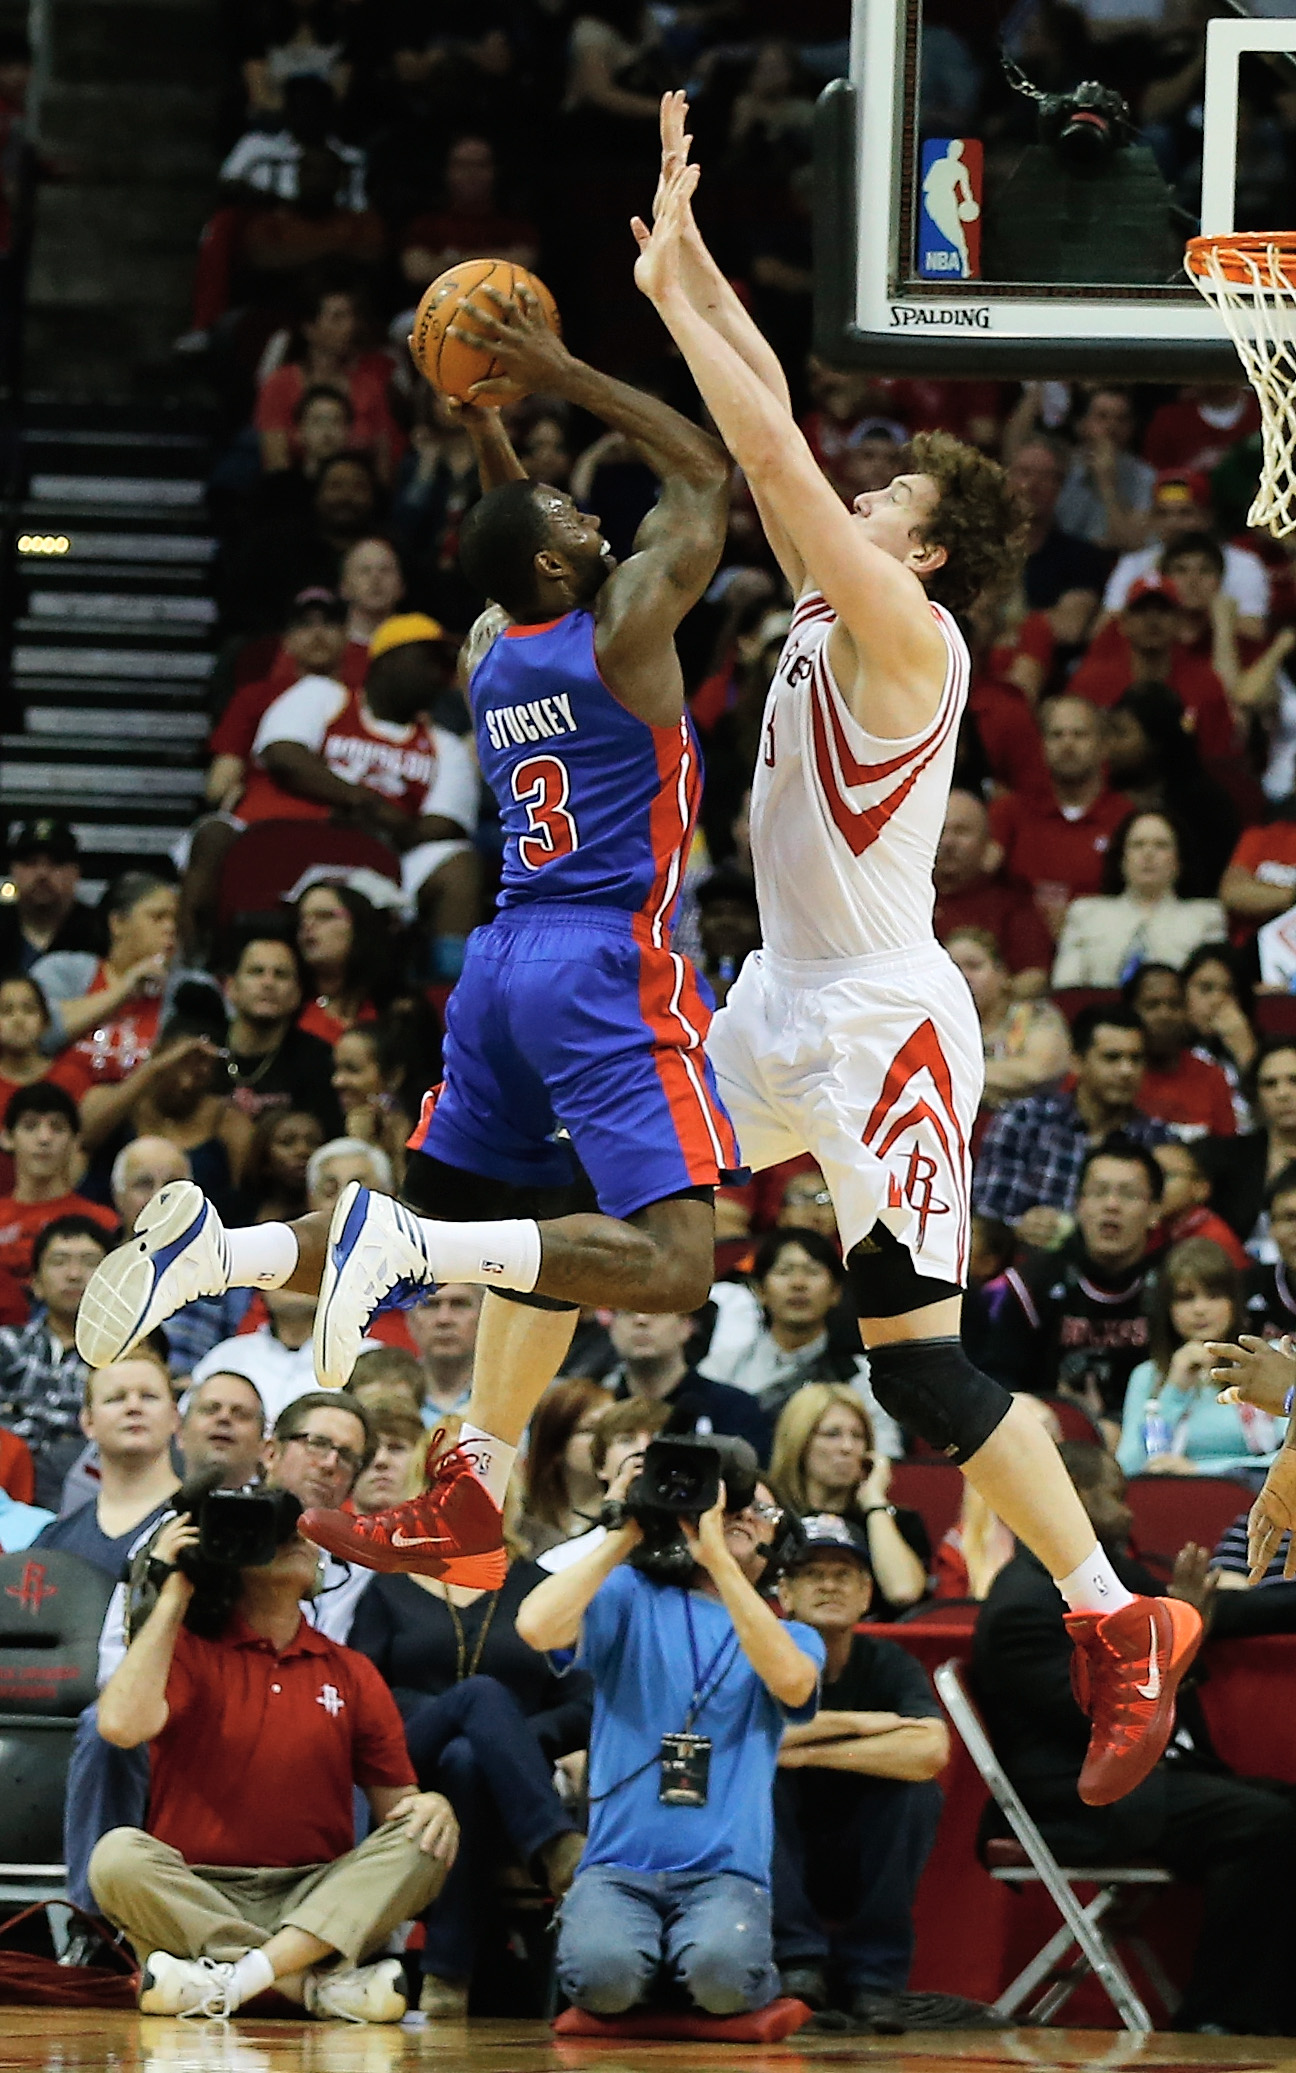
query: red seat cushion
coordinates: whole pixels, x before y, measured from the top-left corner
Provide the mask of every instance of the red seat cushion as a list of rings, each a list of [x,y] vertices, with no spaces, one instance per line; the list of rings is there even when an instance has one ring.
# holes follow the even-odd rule
[[[681,2012],[638,2010],[616,2017],[601,2017],[570,2007],[554,2020],[552,2028],[559,2036],[619,2039],[684,2039],[712,2042],[776,2042],[794,2033],[810,2020],[812,2011],[799,1999],[779,1998],[758,2011],[726,2017]]]
[[[984,1847],[984,1860],[988,1870],[1030,1868],[1031,1861],[1020,1843],[1013,1837],[991,1838]]]

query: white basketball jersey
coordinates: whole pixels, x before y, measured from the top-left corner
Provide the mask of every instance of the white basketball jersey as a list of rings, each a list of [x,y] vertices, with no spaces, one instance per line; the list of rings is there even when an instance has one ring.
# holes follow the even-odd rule
[[[953,618],[941,605],[930,605],[949,654],[937,713],[921,733],[906,739],[882,740],[870,735],[851,715],[832,678],[826,647],[837,617],[819,592],[807,592],[799,601],[768,697],[751,801],[751,842],[765,946],[774,956],[796,962],[851,959],[928,944],[933,940],[933,864],[951,786],[959,724],[968,696],[971,657]]]

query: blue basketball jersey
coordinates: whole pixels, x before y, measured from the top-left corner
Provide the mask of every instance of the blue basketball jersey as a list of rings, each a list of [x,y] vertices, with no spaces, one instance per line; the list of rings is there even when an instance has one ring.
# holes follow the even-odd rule
[[[478,752],[483,773],[498,803],[506,839],[499,907],[506,909],[535,901],[592,903],[644,916],[653,940],[663,942],[680,889],[701,795],[701,764],[696,737],[687,714],[675,725],[655,728],[626,710],[603,683],[595,656],[593,615],[582,608],[545,624],[510,626],[501,633],[473,672],[470,689]]]

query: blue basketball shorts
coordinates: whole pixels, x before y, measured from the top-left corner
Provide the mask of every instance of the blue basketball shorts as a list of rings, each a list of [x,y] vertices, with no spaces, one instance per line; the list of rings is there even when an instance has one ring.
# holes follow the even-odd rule
[[[628,911],[553,902],[509,909],[470,937],[462,975],[447,1004],[443,1084],[427,1096],[410,1147],[456,1167],[519,1187],[566,1187],[576,1178],[573,1151],[606,1214],[621,1217],[686,1189],[745,1177],[734,1133],[703,1050],[714,1004],[688,959],[651,941],[647,923]]]

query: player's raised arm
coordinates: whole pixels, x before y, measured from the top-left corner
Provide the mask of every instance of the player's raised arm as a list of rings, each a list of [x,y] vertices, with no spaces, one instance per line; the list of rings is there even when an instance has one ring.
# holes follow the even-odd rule
[[[945,562],[946,548],[921,540],[918,508],[907,560],[899,560],[864,537],[819,469],[804,437],[733,346],[696,312],[680,282],[683,211],[696,184],[696,168],[687,167],[673,178],[668,199],[636,264],[636,281],[657,309],[687,361],[722,438],[758,495],[767,503],[849,636],[868,686],[868,720],[877,732],[902,737],[918,730],[932,718],[943,680],[947,653],[920,580]],[[899,503],[917,496],[913,478],[899,478],[885,494]],[[848,698],[848,672],[837,673]]]
[[[790,393],[781,363],[705,244],[688,201],[681,209],[680,272],[681,287],[696,311],[731,345],[791,420],[792,416]],[[654,218],[665,205],[675,176],[687,164],[692,139],[685,133],[689,107],[682,91],[663,95],[661,114],[662,154],[661,170],[654,206]],[[749,483],[767,539],[795,596],[805,585],[805,567],[796,547],[757,488]],[[634,217],[630,226],[642,253],[652,236],[640,217]]]
[[[696,310],[731,344],[786,412],[792,416],[790,392],[780,360],[705,244],[688,201],[681,209],[681,286]],[[663,95],[661,114],[662,161],[653,219],[665,203],[673,178],[687,163],[692,140],[686,131],[689,110],[685,93],[678,91]],[[652,235],[640,217],[634,217],[630,227],[642,252]]]
[[[446,407],[468,433],[472,443],[483,493],[508,481],[526,479],[526,471],[514,449],[498,408],[487,404],[467,403],[446,397]]]
[[[608,582],[599,603],[597,645],[600,668],[619,696],[652,724],[672,724],[683,710],[683,687],[672,639],[677,626],[705,591],[720,561],[727,524],[730,468],[720,443],[658,398],[619,382],[575,358],[548,327],[536,301],[521,287],[510,302],[486,289],[457,317],[451,334],[489,350],[507,374],[525,389],[555,393],[596,416],[627,439],[662,482],[661,496],[638,530],[633,553]]]

